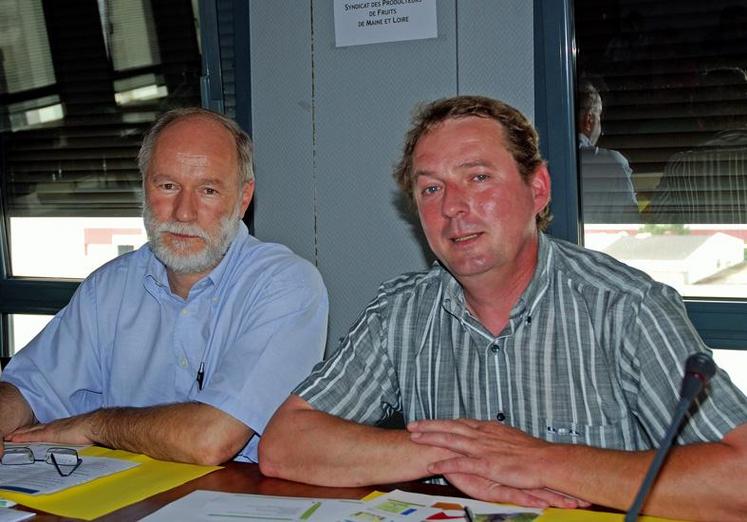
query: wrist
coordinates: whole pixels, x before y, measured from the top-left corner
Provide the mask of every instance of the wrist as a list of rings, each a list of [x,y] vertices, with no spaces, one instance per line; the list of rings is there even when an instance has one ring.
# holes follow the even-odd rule
[[[103,425],[104,427],[104,420],[105,414],[104,410],[99,409],[83,415],[84,433],[85,437],[89,439],[92,443],[107,446],[110,444],[105,439]]]
[[[557,444],[545,442],[541,448],[537,451],[537,457],[533,463],[535,476],[539,477],[543,487],[549,488],[553,488],[557,486],[558,478],[562,484],[564,464],[567,460],[572,447],[565,444]]]

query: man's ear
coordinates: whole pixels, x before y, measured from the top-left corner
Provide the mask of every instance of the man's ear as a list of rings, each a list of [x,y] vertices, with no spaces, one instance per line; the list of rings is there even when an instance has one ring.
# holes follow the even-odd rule
[[[241,200],[240,217],[243,217],[251,202],[253,196],[255,184],[254,178],[248,182],[243,183],[241,190]]]
[[[549,204],[551,192],[551,182],[549,172],[545,163],[544,162],[536,168],[529,183],[533,191],[534,207],[535,214],[540,212],[542,210]]]

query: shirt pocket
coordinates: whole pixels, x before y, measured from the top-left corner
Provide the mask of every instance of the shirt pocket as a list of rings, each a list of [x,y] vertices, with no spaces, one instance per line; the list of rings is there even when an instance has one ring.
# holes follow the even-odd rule
[[[544,419],[543,425],[539,428],[543,429],[543,438],[549,442],[571,444],[580,444],[597,447],[613,449],[633,449],[633,437],[631,433],[626,436],[626,427],[624,421],[595,425],[590,425],[565,421],[564,420]]]

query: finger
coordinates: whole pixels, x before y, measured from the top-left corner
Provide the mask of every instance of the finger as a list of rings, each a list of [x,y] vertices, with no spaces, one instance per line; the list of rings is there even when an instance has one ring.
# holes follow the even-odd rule
[[[452,420],[426,420],[412,421],[407,425],[407,429],[412,432],[421,433],[439,432],[454,433],[458,433],[464,435],[472,434],[475,426],[479,425],[479,421],[464,419],[456,419]]]
[[[29,434],[34,432],[46,430],[47,426],[46,424],[35,424],[35,425],[19,428],[10,433],[6,436],[6,440],[11,440],[11,438],[16,436]]]
[[[11,442],[39,442],[48,441],[52,442],[53,440],[48,433],[44,430],[38,429],[40,430],[28,430],[21,432],[15,432],[11,434],[7,440]]]
[[[468,427],[472,429],[478,429],[484,424],[493,424],[489,421],[480,421],[475,419],[465,418],[460,418],[455,421]]]
[[[550,489],[530,489],[525,491],[535,497],[542,499],[552,506],[570,509],[573,509],[581,507],[588,507],[589,504],[582,501],[581,500]]]
[[[445,476],[450,483],[471,497],[486,501],[508,503],[524,506],[544,509],[552,505],[542,498],[535,496],[528,490],[523,490],[502,485],[474,475],[464,474],[451,474]]]
[[[34,425],[30,425],[18,428],[9,434],[15,434],[29,432],[38,430],[46,428],[47,424],[32,424]]]
[[[568,508],[589,507],[589,503],[554,490],[543,488],[529,488],[525,489],[515,488],[494,482],[488,475],[484,461],[478,459],[459,457],[440,461],[429,466],[429,472],[446,476],[456,475],[477,477],[491,482],[489,489],[502,488],[493,493],[498,494],[511,490],[512,499],[517,495],[514,490],[520,491],[555,507]],[[528,502],[522,494],[522,502]],[[496,470],[492,470],[494,476]]]
[[[467,457],[454,457],[456,458],[446,459],[433,463],[428,466],[428,472],[435,474],[451,474],[455,473],[466,474],[481,475],[482,477],[484,471],[482,461],[479,459]]]
[[[458,434],[442,432],[416,432],[409,435],[413,442],[424,445],[428,445],[442,448],[469,456],[480,454],[481,449],[480,441],[474,438]]]
[[[561,495],[568,499],[572,500],[576,503],[576,507],[583,508],[591,507],[592,503],[571,495],[569,495],[560,491],[549,488],[543,488],[547,491],[553,492]]]

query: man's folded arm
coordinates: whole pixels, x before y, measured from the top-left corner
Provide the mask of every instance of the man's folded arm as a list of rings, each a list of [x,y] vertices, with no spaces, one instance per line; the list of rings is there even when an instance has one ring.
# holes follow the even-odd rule
[[[741,479],[747,470],[747,424],[743,424],[730,432],[719,442],[697,443],[673,448],[644,504],[643,510],[646,514],[698,520],[747,520],[747,498],[744,493],[744,484]],[[580,496],[592,502],[625,510],[630,507],[654,455],[654,451],[638,452],[627,452],[616,450],[602,450],[580,446],[550,447],[546,474],[548,487],[555,487],[567,493]]]
[[[265,475],[327,486],[358,486],[418,479],[431,475],[427,469],[429,463],[454,456],[452,452],[440,448],[420,446],[411,442],[409,435],[405,430],[391,430],[369,426],[342,419],[315,409],[308,402],[296,395],[291,395],[275,413],[260,441],[259,448],[259,467]]]
[[[9,436],[9,440],[16,442],[46,441],[64,443],[90,443],[145,454],[158,459],[168,460],[207,465],[216,465],[231,459],[242,449],[253,434],[251,429],[230,415],[212,406],[199,403],[179,403],[140,408],[130,407],[98,409],[92,412],[18,430]]]

